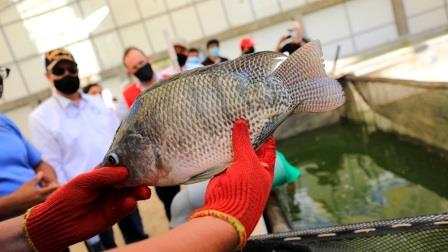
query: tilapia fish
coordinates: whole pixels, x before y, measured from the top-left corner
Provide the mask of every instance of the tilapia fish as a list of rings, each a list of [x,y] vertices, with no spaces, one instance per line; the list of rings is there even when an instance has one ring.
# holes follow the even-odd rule
[[[249,122],[251,142],[257,149],[292,112],[322,112],[334,109],[342,105],[345,99],[342,87],[336,80],[328,78],[324,70],[321,48],[319,41],[311,41],[288,57],[283,54],[272,52],[260,52],[242,56],[237,59],[188,71],[161,82],[156,86],[142,93],[131,108],[129,115],[122,121],[111,146],[101,166],[126,166],[129,170],[129,178],[123,186],[133,186],[141,184],[163,186],[198,182],[209,178],[225,169],[233,159],[233,153],[231,141],[231,130],[236,119],[243,118]]]

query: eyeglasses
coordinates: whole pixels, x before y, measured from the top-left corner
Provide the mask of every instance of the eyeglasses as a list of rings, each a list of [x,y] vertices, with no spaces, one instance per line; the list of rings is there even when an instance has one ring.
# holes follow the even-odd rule
[[[72,65],[74,66],[62,67],[60,67],[56,66],[51,69],[51,73],[56,76],[60,76],[64,75],[67,70],[69,74],[76,74],[78,73],[78,69],[76,65]]]
[[[2,79],[6,79],[9,75],[10,71],[10,69],[5,67],[0,67],[0,76]]]

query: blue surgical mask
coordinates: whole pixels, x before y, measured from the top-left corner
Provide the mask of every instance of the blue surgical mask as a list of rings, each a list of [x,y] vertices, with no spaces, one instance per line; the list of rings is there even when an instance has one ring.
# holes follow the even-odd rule
[[[212,47],[211,49],[210,47],[210,52],[211,56],[218,57],[219,57],[220,53],[220,51],[218,47]]]
[[[200,64],[200,61],[198,57],[188,57],[187,62],[187,63],[192,64]]]

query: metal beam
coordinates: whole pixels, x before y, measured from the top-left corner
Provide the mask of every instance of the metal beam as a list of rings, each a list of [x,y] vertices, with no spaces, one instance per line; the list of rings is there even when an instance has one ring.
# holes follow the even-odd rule
[[[47,89],[38,92],[9,102],[6,102],[2,104],[0,104],[0,113],[4,113],[33,103],[39,103],[51,96],[52,92],[51,93],[51,88],[47,88]]]
[[[407,22],[407,19],[403,3],[403,0],[391,0],[393,10],[394,14],[396,27],[398,32],[399,36],[403,36],[409,34],[409,30]]]

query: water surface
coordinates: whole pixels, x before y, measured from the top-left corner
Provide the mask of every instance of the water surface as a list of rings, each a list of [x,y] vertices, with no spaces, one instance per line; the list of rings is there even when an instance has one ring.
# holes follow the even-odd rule
[[[406,141],[395,135],[377,131],[369,132],[364,126],[346,123],[319,129],[278,143],[278,147],[289,161],[295,165],[301,167],[302,175],[296,183],[276,188],[282,205],[293,228],[297,230],[301,229],[384,219],[448,212],[448,160],[422,146]]]

